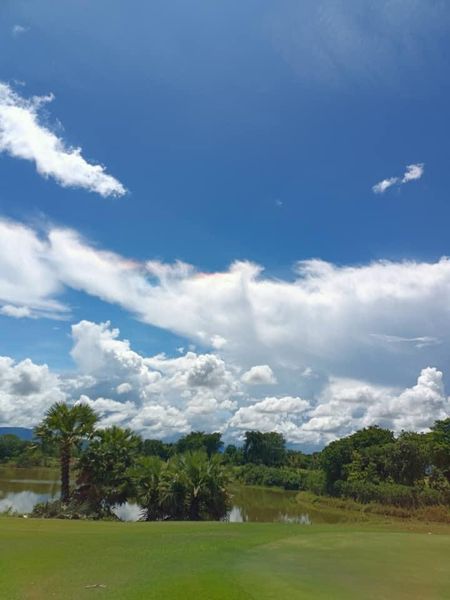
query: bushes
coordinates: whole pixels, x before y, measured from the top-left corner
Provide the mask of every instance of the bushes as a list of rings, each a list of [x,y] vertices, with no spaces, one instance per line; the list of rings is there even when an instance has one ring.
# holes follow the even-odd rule
[[[31,513],[32,518],[50,518],[76,520],[84,519],[95,520],[111,520],[118,521],[119,519],[108,509],[101,511],[94,511],[91,506],[86,503],[80,503],[73,499],[67,503],[63,503],[59,500],[39,503],[35,505]]]
[[[325,494],[326,488],[326,480],[325,473],[320,470],[309,470],[304,472],[305,482],[305,489],[317,495],[321,495]]]
[[[288,467],[270,467],[263,465],[249,464],[235,468],[236,478],[242,483],[246,485],[254,485],[272,487],[281,487],[287,490],[308,490],[319,495],[323,494],[325,490],[325,475],[323,471],[313,470],[296,469]]]
[[[247,485],[254,485],[282,487],[287,490],[298,490],[305,489],[305,471],[284,467],[270,467],[263,465],[247,464],[238,469],[238,479],[243,483]]]
[[[334,486],[334,490],[336,495],[352,499],[361,503],[367,503],[374,502],[409,509],[414,509],[427,506],[435,506],[443,504],[448,504],[450,500],[450,496],[447,492],[443,492],[425,487],[414,486],[414,487],[391,483],[383,483],[377,484],[361,481],[337,481]]]

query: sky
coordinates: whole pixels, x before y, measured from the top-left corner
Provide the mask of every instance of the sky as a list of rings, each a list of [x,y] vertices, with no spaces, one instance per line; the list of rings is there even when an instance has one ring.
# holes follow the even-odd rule
[[[88,402],[99,412],[102,424],[132,427],[147,437],[171,439],[192,430],[221,431],[226,440],[239,442],[247,429],[282,432],[290,444],[310,451],[366,425],[423,431],[449,414],[450,288],[448,177],[450,81],[450,6],[443,0],[262,0],[205,2],[114,0],[3,0],[0,11],[0,425],[33,427],[54,401]]]

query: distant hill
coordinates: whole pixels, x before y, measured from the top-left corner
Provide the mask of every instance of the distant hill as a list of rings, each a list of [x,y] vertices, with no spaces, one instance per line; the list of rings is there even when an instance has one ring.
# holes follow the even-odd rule
[[[33,436],[33,431],[30,429],[19,427],[0,427],[0,435],[11,434],[15,435],[23,440],[31,440]]]

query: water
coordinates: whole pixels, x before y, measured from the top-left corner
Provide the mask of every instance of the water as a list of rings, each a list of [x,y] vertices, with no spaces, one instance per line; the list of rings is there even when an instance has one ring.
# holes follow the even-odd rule
[[[232,502],[232,508],[227,518],[228,522],[280,522],[295,523],[306,525],[313,523],[335,523],[341,520],[338,514],[316,509],[303,505],[296,500],[297,493],[273,488],[234,486],[231,488]],[[0,467],[0,513],[9,510],[18,514],[30,513],[35,504],[58,498],[60,489],[57,471],[49,469],[40,468],[24,469]],[[129,502],[115,508],[114,512],[122,521],[137,521],[140,516],[140,507],[134,503]]]
[[[10,511],[22,514],[30,512],[37,503],[55,499],[59,496],[59,490],[58,473],[51,469],[39,468],[26,469],[21,467],[21,469],[5,467],[0,467],[0,512]]]

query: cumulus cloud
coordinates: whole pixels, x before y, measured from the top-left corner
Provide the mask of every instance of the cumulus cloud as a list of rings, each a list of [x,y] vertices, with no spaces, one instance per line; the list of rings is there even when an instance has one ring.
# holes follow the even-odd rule
[[[252,367],[241,376],[241,381],[248,385],[269,385],[277,383],[276,378],[272,370],[269,365],[257,365]]]
[[[407,182],[416,180],[421,178],[424,172],[424,163],[419,163],[417,164],[412,164],[407,166],[404,174],[402,178],[402,183],[407,183]]]
[[[314,433],[322,443],[353,432],[357,429],[375,424],[390,428],[397,432],[404,430],[425,431],[430,425],[430,414],[434,420],[448,417],[450,409],[450,402],[444,391],[442,371],[429,367],[422,370],[414,386],[403,390],[343,379],[334,379],[323,389],[317,406],[310,412],[308,421],[302,428],[309,433]]]
[[[37,423],[44,413],[53,402],[65,400],[67,396],[61,388],[58,376],[50,371],[47,365],[37,365],[28,359],[17,363],[9,357],[0,357],[0,425],[9,425],[29,427]]]
[[[45,177],[51,177],[64,187],[80,187],[103,196],[120,196],[126,193],[124,186],[116,179],[106,173],[104,166],[91,164],[84,159],[81,153],[81,148],[68,147],[65,142],[47,127],[43,125],[39,112],[43,105],[53,100],[53,95],[34,97],[27,99],[23,98],[7,84],[0,82],[0,152],[8,153],[12,157],[24,159],[34,162],[38,173]]]
[[[301,261],[295,267],[293,279],[274,279],[264,274],[262,266],[248,262],[236,262],[223,271],[204,273],[187,264],[139,263],[92,245],[74,231],[52,227],[45,232],[7,221],[0,221],[0,305],[15,306],[24,317],[26,307],[32,315],[64,318],[70,309],[61,302],[63,291],[74,289],[121,307],[144,323],[170,331],[186,338],[186,347],[191,343],[218,352],[244,372],[256,365],[269,365],[279,375],[283,369],[297,374],[297,385],[303,385],[300,379],[320,379],[321,374],[400,384],[422,367],[424,360],[440,364],[449,349],[448,339],[442,339],[442,331],[450,325],[450,315],[447,308],[450,297],[450,259],[443,258],[435,262],[399,261],[380,261],[358,266],[339,266],[319,260]],[[80,352],[80,362],[84,359],[94,368],[102,355]],[[299,376],[306,369],[311,369],[315,378]],[[112,348],[117,340],[111,339],[107,342]],[[216,343],[221,338],[227,343]]]
[[[316,448],[338,437],[372,424],[378,424],[398,432],[403,429],[423,431],[438,418],[444,418],[450,410],[450,403],[445,393],[442,372],[432,367],[422,369],[415,385],[406,388],[378,385],[366,381],[334,377],[319,382],[315,391],[302,396],[295,394],[300,384],[287,378],[273,385],[274,394],[257,398],[249,394],[241,379],[240,369],[217,354],[200,354],[190,351],[172,358],[163,354],[144,356],[134,351],[128,341],[120,338],[120,332],[109,324],[82,321],[72,327],[73,346],[72,355],[76,364],[76,372],[66,375],[55,375],[44,365],[37,365],[28,359],[18,363],[7,357],[0,358],[0,425],[34,426],[41,418],[44,412],[54,401],[63,400],[88,403],[98,412],[102,426],[117,425],[130,427],[147,437],[171,439],[192,430],[221,431],[227,441],[240,440],[246,430],[277,431],[285,435],[289,442],[303,448]]]
[[[382,194],[389,188],[396,185],[401,185],[413,181],[417,180],[421,178],[424,172],[424,163],[418,163],[416,164],[411,164],[406,166],[406,170],[402,177],[393,177],[385,179],[379,182],[372,187],[373,192],[377,194]]]

